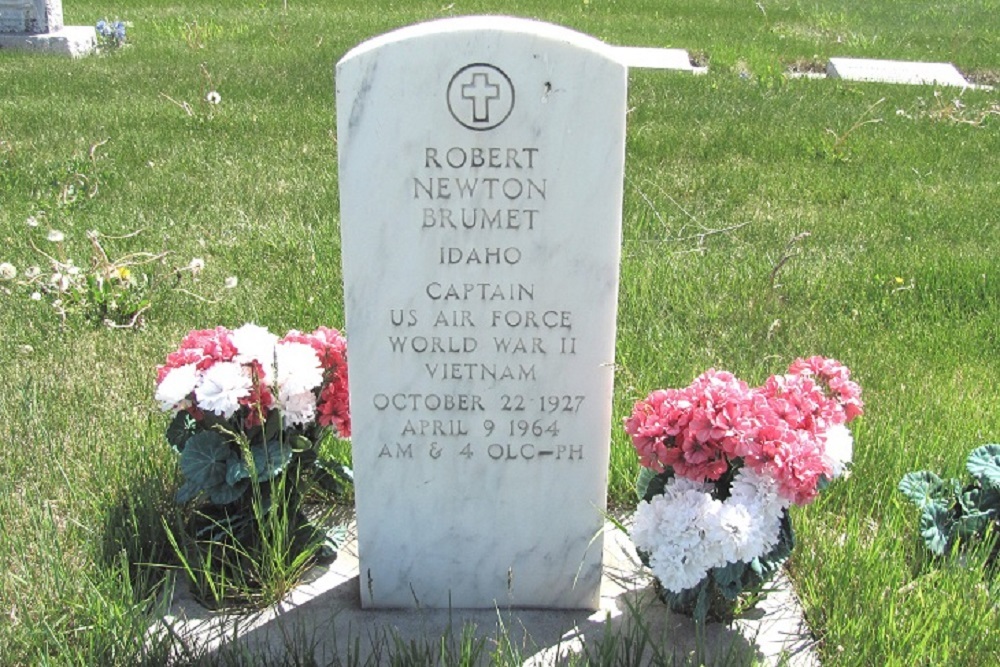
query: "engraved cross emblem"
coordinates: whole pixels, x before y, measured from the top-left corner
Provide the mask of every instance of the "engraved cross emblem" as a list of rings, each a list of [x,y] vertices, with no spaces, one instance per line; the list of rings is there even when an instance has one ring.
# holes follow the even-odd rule
[[[473,110],[473,121],[478,123],[483,122],[489,122],[490,114],[490,101],[500,99],[500,86],[491,82],[487,73],[477,72],[473,74],[471,82],[462,85],[462,98],[471,102]]]
[[[478,132],[490,131],[505,122],[513,110],[515,99],[515,89],[509,76],[497,66],[487,63],[472,63],[462,67],[455,72],[448,83],[446,95],[447,108],[454,120],[467,129]]]

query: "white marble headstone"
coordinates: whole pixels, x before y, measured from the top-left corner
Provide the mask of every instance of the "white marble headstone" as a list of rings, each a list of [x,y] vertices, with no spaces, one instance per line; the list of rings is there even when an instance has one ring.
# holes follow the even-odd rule
[[[626,69],[605,43],[558,26],[505,17],[467,17],[411,26],[363,43],[341,59],[336,72],[341,220],[362,602],[365,607],[490,608],[494,607],[597,608],[609,448],[623,177]]]

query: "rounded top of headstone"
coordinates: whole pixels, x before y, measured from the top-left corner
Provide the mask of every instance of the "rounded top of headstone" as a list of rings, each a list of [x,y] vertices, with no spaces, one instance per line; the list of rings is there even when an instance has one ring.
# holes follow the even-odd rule
[[[460,35],[471,32],[500,34],[501,33],[526,35],[572,45],[582,49],[597,52],[609,58],[613,58],[612,47],[593,37],[562,26],[531,19],[506,16],[480,15],[439,19],[404,27],[370,39],[356,46],[343,56],[338,65],[380,48],[394,44],[450,35]]]

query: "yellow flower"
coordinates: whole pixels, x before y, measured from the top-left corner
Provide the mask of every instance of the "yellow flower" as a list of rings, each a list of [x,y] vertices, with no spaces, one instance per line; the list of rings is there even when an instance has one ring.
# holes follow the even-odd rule
[[[896,278],[895,276],[895,282],[900,285],[904,283],[904,279],[901,277],[897,276]]]
[[[122,281],[128,281],[131,276],[131,270],[123,266],[116,269],[116,274],[118,278]]]

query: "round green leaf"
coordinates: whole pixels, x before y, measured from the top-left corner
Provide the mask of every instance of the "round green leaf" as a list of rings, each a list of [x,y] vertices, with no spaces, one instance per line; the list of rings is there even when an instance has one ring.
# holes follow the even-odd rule
[[[226,483],[231,486],[235,486],[241,481],[250,479],[250,472],[245,463],[240,457],[234,457],[227,462]]]
[[[950,501],[950,489],[941,478],[931,471],[920,471],[906,474],[899,483],[898,489],[920,509],[924,509],[931,505],[935,505],[946,508]]]
[[[967,514],[956,521],[954,531],[956,536],[962,540],[968,540],[978,536],[983,536],[991,522],[991,513],[976,513],[974,514]]]
[[[727,563],[725,566],[713,568],[711,574],[716,584],[718,589],[726,599],[732,601],[737,599],[743,589],[743,575],[748,566],[742,561]]]
[[[263,445],[255,445],[250,448],[258,481],[263,481],[271,479],[282,472],[288,464],[292,457],[292,449],[283,442],[271,441]]]
[[[204,431],[194,435],[188,439],[180,460],[180,468],[187,482],[195,486],[200,490],[208,490],[225,483],[229,458],[234,456],[228,445],[219,434],[213,431]]]
[[[937,556],[943,556],[950,542],[954,521],[948,509],[932,503],[924,506],[920,519],[920,532],[928,549]]]
[[[1000,444],[987,444],[972,451],[967,460],[967,469],[969,473],[978,479],[984,487],[990,487],[1000,490]]]
[[[224,482],[208,490],[211,502],[222,505],[234,502],[241,497],[249,486],[249,480],[242,480],[234,485],[230,485]]]
[[[641,467],[638,476],[636,483],[636,492],[639,499],[642,500],[645,495],[650,482],[656,477],[656,473],[652,470],[646,467]]]

